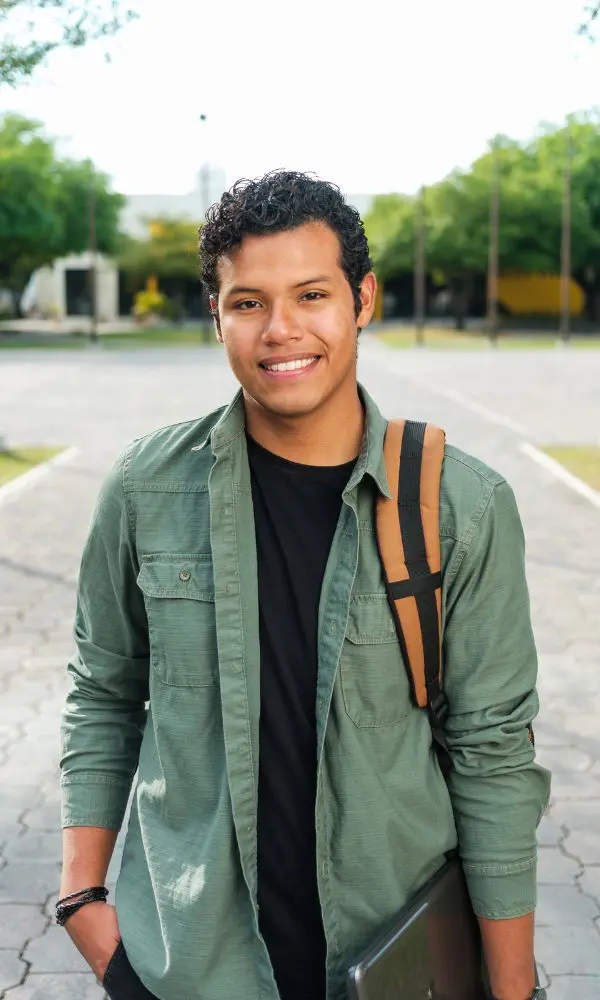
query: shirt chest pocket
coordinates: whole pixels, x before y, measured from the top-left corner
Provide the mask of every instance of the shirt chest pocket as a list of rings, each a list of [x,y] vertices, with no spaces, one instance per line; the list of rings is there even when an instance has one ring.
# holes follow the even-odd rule
[[[143,559],[137,582],[144,595],[149,630],[151,668],[163,683],[177,687],[207,687],[216,684],[218,679],[218,663],[213,570],[211,556],[202,554],[187,555],[148,556]]]
[[[377,594],[355,595],[351,600],[348,621],[340,662],[340,671],[344,703],[347,715],[358,728],[374,728],[392,725],[402,720],[411,711],[410,687],[391,612],[385,595]]]

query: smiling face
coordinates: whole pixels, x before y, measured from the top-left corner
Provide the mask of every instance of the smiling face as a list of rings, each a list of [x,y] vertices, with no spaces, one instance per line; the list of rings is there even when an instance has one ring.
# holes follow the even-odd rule
[[[340,247],[337,235],[324,223],[314,222],[271,235],[247,236],[236,250],[220,259],[218,265],[218,302],[211,296],[211,306],[217,317],[217,336],[224,344],[232,370],[242,386],[247,400],[275,417],[302,418],[336,402],[342,406],[345,397],[356,399],[356,357],[357,329],[367,325],[373,313],[376,282],[373,273],[366,274],[361,286],[361,311],[357,318],[352,290],[340,263]]]

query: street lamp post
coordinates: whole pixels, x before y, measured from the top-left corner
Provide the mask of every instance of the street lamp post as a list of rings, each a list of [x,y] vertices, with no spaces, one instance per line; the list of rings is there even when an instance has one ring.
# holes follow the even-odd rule
[[[499,231],[500,209],[499,172],[499,160],[497,143],[495,139],[492,148],[492,176],[490,198],[488,268],[487,295],[487,323],[488,333],[492,346],[497,346],[498,328],[498,287],[499,265]]]
[[[572,141],[571,124],[568,120],[565,135],[565,151],[564,182],[562,214],[561,253],[560,323],[560,337],[563,344],[568,344],[570,337],[570,292],[572,247],[571,246],[571,217],[572,183]]]
[[[206,156],[205,158],[200,173],[201,198],[202,202],[202,215],[201,226],[205,221],[207,211],[209,207],[209,169]],[[210,342],[211,336],[211,323],[202,321],[202,338],[205,343]],[[207,122],[207,115],[202,112],[199,117],[200,122]]]
[[[201,186],[202,212],[203,216],[205,216],[209,206],[209,169],[207,160],[205,159],[201,168],[200,174]],[[198,117],[201,122],[207,122],[207,115],[203,113]]]
[[[97,241],[96,218],[96,198],[94,170],[92,165],[91,170],[89,196],[89,239],[88,237],[90,259],[89,274],[90,316],[90,339],[92,343],[97,343],[98,339],[97,276]]]
[[[415,255],[414,278],[414,316],[416,343],[419,347],[424,347],[425,333],[426,291],[425,253],[425,220],[424,187],[421,187],[417,200],[415,218]]]

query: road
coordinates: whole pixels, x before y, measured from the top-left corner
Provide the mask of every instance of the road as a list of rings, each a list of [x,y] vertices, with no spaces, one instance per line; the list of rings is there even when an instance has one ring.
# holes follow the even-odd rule
[[[206,413],[229,399],[236,387],[219,349],[102,351],[91,349],[79,352],[2,351],[0,358],[0,436],[9,445],[39,444],[76,446],[77,455],[26,489],[0,501],[0,1000],[101,1000],[102,991],[51,916],[59,879],[60,841],[57,772],[59,716],[67,685],[66,662],[72,651],[71,632],[79,558],[97,490],[115,455],[130,439],[153,428]],[[537,954],[556,1000],[598,1000],[600,988],[600,510],[534,463],[521,449],[521,443],[595,443],[600,437],[600,351],[494,352],[393,351],[365,339],[360,350],[361,377],[387,414],[431,420],[445,427],[450,441],[482,458],[507,476],[516,492],[526,530],[533,617],[540,658],[541,715],[536,727],[539,759],[554,771],[552,807],[541,825]],[[109,876],[115,880],[118,854]]]

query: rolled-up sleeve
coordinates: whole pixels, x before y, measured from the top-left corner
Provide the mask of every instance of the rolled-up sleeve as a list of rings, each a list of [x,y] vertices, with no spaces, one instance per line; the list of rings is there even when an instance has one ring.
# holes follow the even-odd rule
[[[126,455],[116,463],[104,484],[96,505],[81,562],[74,632],[78,651],[68,666],[72,682],[63,712],[61,732],[61,785],[63,826],[94,826],[117,830],[121,826],[137,765],[146,716],[145,704],[148,699],[148,632],[143,597],[136,583],[138,568],[123,480]]]
[[[494,486],[482,516],[474,528],[469,543],[461,547],[446,593],[444,640],[445,685],[451,712],[445,727],[453,764],[449,782],[462,860],[474,909],[477,915],[493,919],[511,918],[533,911],[536,904],[536,829],[549,800],[550,774],[536,763],[530,728],[539,708],[536,690],[537,658],[530,617],[530,604],[525,572],[523,531],[513,492],[505,481]]]

